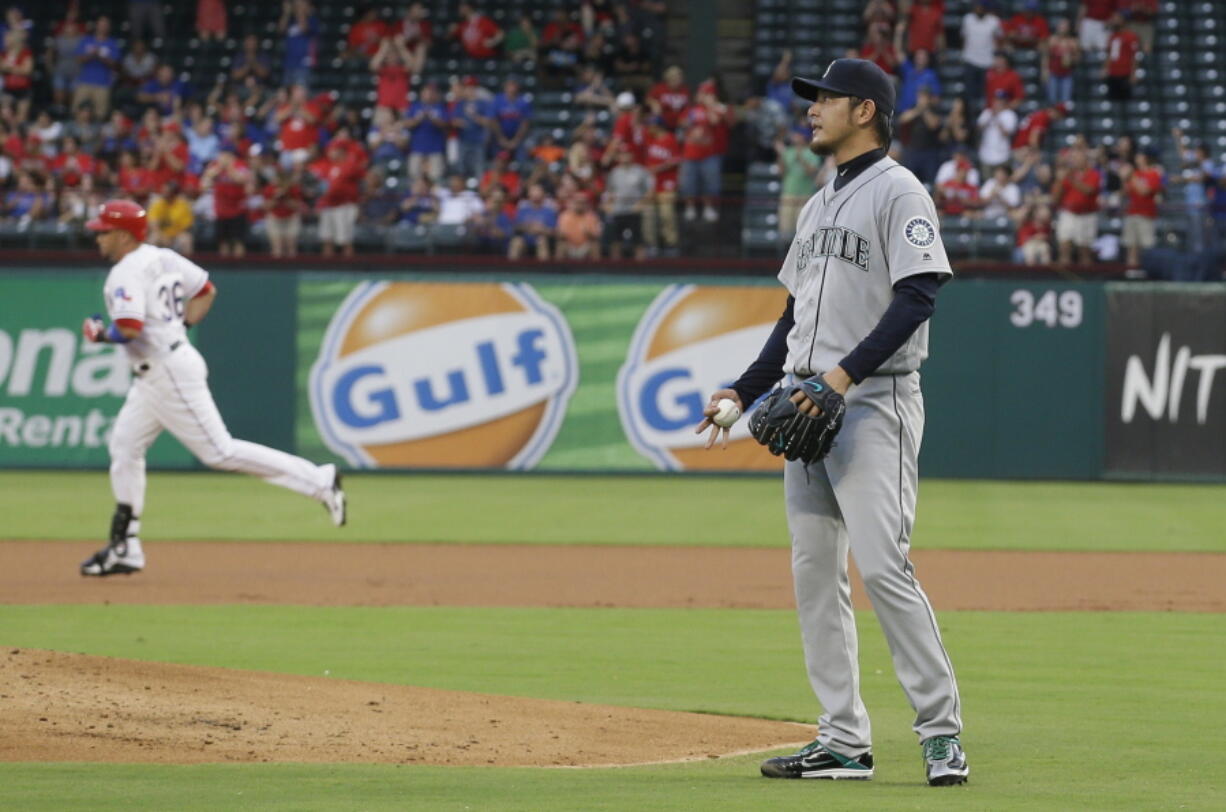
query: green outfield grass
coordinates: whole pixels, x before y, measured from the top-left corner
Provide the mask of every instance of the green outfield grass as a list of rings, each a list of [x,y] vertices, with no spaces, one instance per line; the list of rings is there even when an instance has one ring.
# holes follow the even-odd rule
[[[1221,615],[1174,613],[945,613],[941,625],[962,683],[972,784],[938,791],[924,786],[907,705],[893,677],[887,650],[872,616],[861,615],[864,696],[874,719],[878,778],[869,785],[769,781],[756,777],[756,757],[669,767],[571,770],[309,765],[192,766],[0,764],[5,807],[19,809],[465,809],[571,810],[576,809],[1219,809],[1226,805],[1226,741],[1218,734],[1226,698],[1220,690],[1220,663],[1226,660],[1226,619]],[[183,663],[194,663],[561,699],[811,721],[815,708],[803,674],[794,616],[784,611],[387,608],[0,606],[0,643]]]
[[[237,475],[152,473],[142,535],[155,539],[563,543],[780,546],[787,545],[781,483],[773,478],[627,476],[355,475],[346,479],[352,507],[350,525],[339,532],[328,524],[322,509],[291,493]],[[958,549],[1226,551],[1226,485],[924,480],[914,541],[916,547]],[[0,515],[6,516],[2,536],[12,539],[103,539],[113,503],[105,473],[0,472]]]

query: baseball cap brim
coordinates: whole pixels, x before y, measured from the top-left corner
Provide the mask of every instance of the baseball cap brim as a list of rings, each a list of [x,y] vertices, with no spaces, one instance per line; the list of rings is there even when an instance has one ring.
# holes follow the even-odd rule
[[[91,231],[104,231],[115,230],[116,226],[99,219],[93,219],[85,222],[85,228]]]
[[[823,90],[840,95],[851,96],[851,93],[825,82],[798,77],[794,77],[791,84],[794,94],[811,101],[816,101],[819,91]]]
[[[891,100],[880,101],[871,95],[866,95],[866,90],[862,87],[858,88],[839,84],[825,79],[817,80],[800,77],[793,77],[792,84],[793,92],[805,99],[811,101],[817,101],[818,92],[823,90],[841,96],[869,98],[882,110],[888,115],[892,115],[893,109]]]

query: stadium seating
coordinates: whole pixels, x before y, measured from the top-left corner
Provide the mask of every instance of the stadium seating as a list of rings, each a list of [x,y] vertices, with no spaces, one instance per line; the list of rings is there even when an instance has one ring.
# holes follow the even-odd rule
[[[1131,135],[1139,146],[1156,146],[1169,173],[1180,168],[1180,153],[1171,135],[1172,127],[1180,127],[1191,140],[1206,143],[1215,159],[1226,150],[1226,3],[1167,0],[1160,7],[1153,55],[1141,61],[1134,100],[1122,105],[1107,101],[1105,85],[1099,77],[1101,58],[1086,58],[1077,70],[1074,85],[1075,113],[1054,125],[1046,145],[1049,157],[1080,133],[1093,144],[1112,144],[1123,132]],[[862,0],[826,0],[822,3],[799,0],[759,0],[756,7],[753,66],[755,91],[761,92],[785,48],[793,51],[797,71],[817,69],[863,43]],[[749,185],[755,192],[746,194],[743,239],[744,251],[754,255],[779,254],[787,248],[767,223],[777,205],[768,192],[771,180],[777,181],[777,169],[759,161],[748,168]],[[968,258],[1008,258],[1013,248],[1010,223],[978,219],[944,218],[943,230],[950,255]],[[1019,111],[1021,116],[1046,103],[1040,80],[1039,54],[1016,51],[1012,62],[1025,83],[1027,100]],[[944,89],[943,110],[963,89],[959,49],[951,47],[936,67]],[[972,4],[967,0],[949,0],[945,5],[945,27],[950,45],[956,45],[961,20]],[[1177,202],[1165,206],[1158,232],[1180,238],[1186,227]],[[1049,21],[1076,17],[1076,0],[1043,0],[1039,6]],[[1100,219],[1100,234],[1120,234],[1121,218],[1105,212]]]

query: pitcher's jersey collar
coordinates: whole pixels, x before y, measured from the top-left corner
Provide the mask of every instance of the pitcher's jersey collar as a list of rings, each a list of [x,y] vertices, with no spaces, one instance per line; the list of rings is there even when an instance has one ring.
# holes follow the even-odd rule
[[[851,181],[867,168],[887,155],[888,148],[882,147],[862,154],[837,166],[837,172],[833,184],[834,191],[838,191]]]

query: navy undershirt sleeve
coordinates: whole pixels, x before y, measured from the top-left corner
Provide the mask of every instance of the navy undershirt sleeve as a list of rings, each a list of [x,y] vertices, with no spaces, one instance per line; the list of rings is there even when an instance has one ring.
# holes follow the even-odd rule
[[[936,295],[940,286],[948,276],[932,273],[911,276],[899,281],[894,287],[894,296],[889,306],[875,328],[839,364],[857,385],[872,374],[894,354],[908,340],[918,327],[934,313]]]
[[[731,387],[737,394],[746,409],[783,377],[783,370],[787,355],[787,337],[795,323],[794,318],[794,297],[789,295],[785,308],[781,316],[758,357]]]

